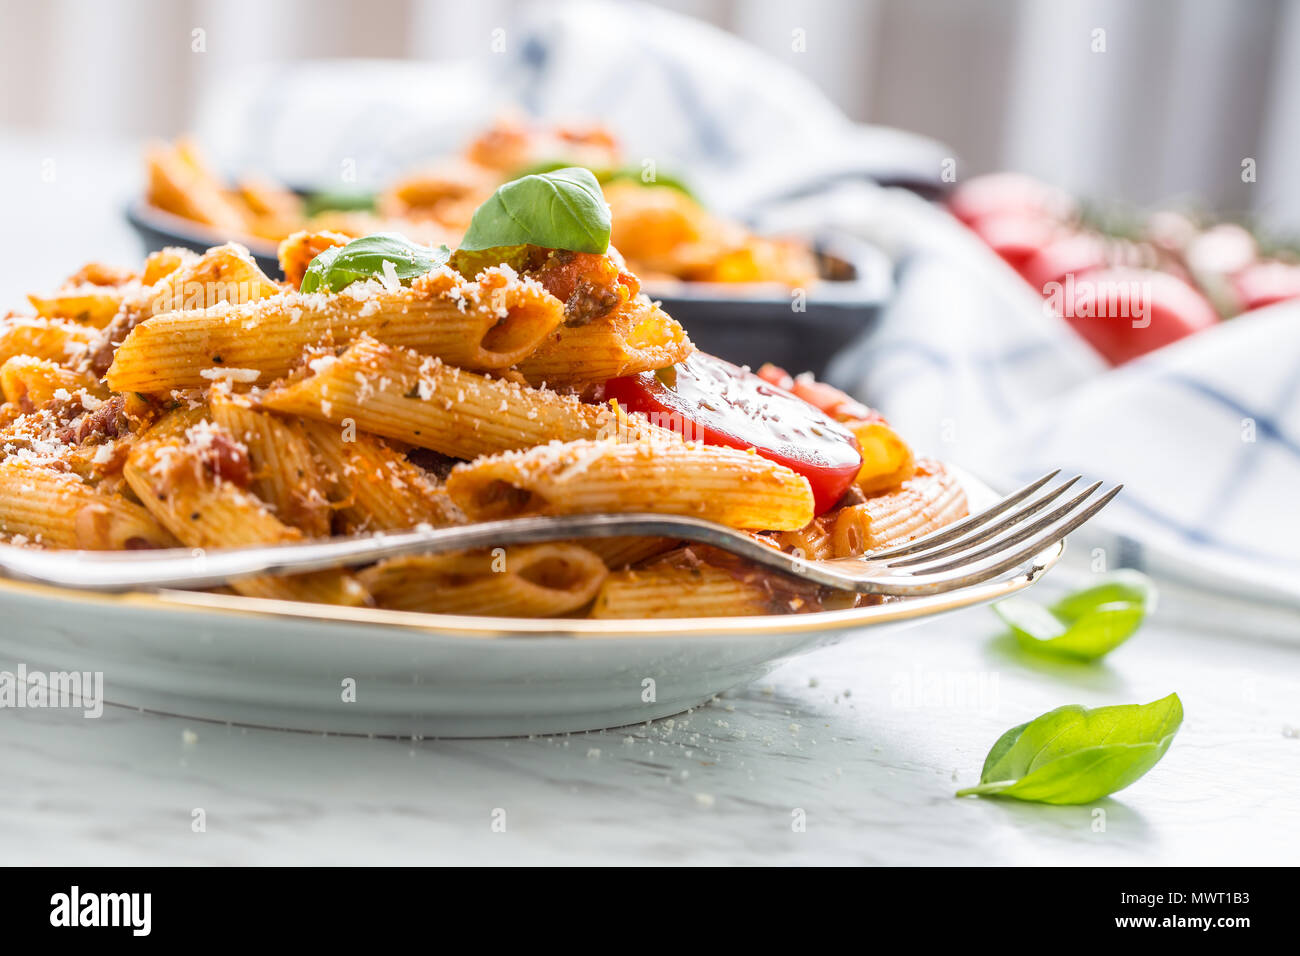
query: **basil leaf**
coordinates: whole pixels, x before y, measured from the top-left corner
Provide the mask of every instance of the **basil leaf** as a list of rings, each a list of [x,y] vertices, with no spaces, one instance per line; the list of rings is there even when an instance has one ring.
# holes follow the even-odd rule
[[[633,181],[644,186],[663,186],[674,189],[699,202],[698,198],[683,180],[673,175],[656,172],[655,179],[645,180],[641,167],[629,166],[628,167],[596,169],[591,170],[597,181],[602,184],[623,181]],[[517,171],[512,178],[519,178],[527,175],[546,173],[572,165],[571,161],[557,160],[543,160],[532,164]]]
[[[1078,804],[1091,802],[1127,787],[1144,775],[1165,755],[1184,718],[1181,700],[1173,694],[1149,704],[1104,707],[1090,710],[1076,705],[1061,707],[1006,732],[993,746],[984,764],[979,785],[958,791],[957,796],[977,795],[1006,797],[1053,804]]]
[[[341,247],[330,247],[315,257],[305,271],[300,287],[300,292],[309,293],[324,290],[339,292],[355,281],[383,277],[385,261],[391,263],[399,281],[406,283],[449,261],[450,251],[444,246],[434,249],[412,243],[404,237],[396,234],[379,233],[356,239]]]
[[[1023,598],[1008,599],[994,605],[994,610],[1010,628],[1018,643],[1028,650],[1084,660],[1096,660],[1118,647],[1138,630],[1147,615],[1155,610],[1157,593],[1151,580],[1137,571],[1123,570],[1109,577],[1101,583],[1068,596],[1049,608]]]
[[[600,181],[607,182],[630,181],[647,187],[660,186],[673,189],[698,202],[698,198],[684,181],[674,175],[656,172],[654,178],[648,181],[644,178],[642,170],[638,167],[625,167],[608,172]]]
[[[504,184],[476,210],[459,248],[473,252],[503,246],[529,245],[603,255],[608,250],[610,233],[610,212],[595,176],[584,167],[567,167],[552,171],[528,175]]]
[[[340,190],[315,192],[304,195],[303,206],[304,215],[311,217],[327,211],[372,211],[376,210],[377,196],[374,192],[353,192]]]
[[[466,278],[471,280],[488,267],[505,264],[510,266],[517,272],[523,272],[529,258],[529,247],[525,245],[516,245],[486,248],[482,250],[468,250],[461,247],[451,254],[449,265]]]

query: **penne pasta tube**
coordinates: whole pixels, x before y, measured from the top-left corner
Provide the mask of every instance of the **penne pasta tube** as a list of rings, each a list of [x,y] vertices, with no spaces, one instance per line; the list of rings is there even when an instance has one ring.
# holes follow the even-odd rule
[[[349,236],[337,232],[325,231],[298,231],[285,238],[278,246],[277,257],[286,281],[294,290],[299,288],[307,268],[316,256],[328,249],[344,246],[351,240]]]
[[[12,316],[0,321],[0,364],[15,356],[24,355],[65,365],[95,338],[95,328],[67,320],[25,316]]]
[[[249,302],[226,309],[176,312],[158,315],[138,325],[119,346],[106,378],[115,391],[166,392],[178,388],[203,386],[226,372],[248,384],[285,375],[307,348],[345,345],[367,333],[393,346],[407,346],[465,368],[506,369],[531,352],[563,319],[563,305],[535,282],[519,279],[509,269],[489,269],[471,283],[445,268],[416,279],[410,287],[386,287],[375,280],[354,283],[337,294],[287,292],[266,300]]]
[[[89,286],[60,291],[48,296],[28,295],[28,299],[40,317],[63,319],[76,322],[94,328],[102,328],[110,322],[119,310],[126,297],[126,291]]]
[[[270,413],[252,408],[245,399],[214,389],[210,397],[210,407],[213,420],[247,448],[252,471],[250,489],[264,502],[269,505],[280,520],[299,529],[308,537],[326,537],[330,534],[332,513],[325,486],[314,459],[312,446],[300,424],[288,422]]]
[[[433,477],[380,439],[364,433],[348,436],[343,428],[323,422],[304,421],[300,424],[324,468],[323,475],[329,485],[330,498],[336,502],[343,530],[347,533],[410,529],[422,525],[441,527],[463,523],[465,518]]]
[[[356,342],[338,357],[328,356],[311,362],[309,374],[270,389],[259,398],[262,406],[282,413],[300,415],[342,424],[350,421],[355,428],[467,460],[482,455],[535,446],[549,441],[622,435],[641,437],[657,431],[641,419],[621,417],[606,407],[583,404],[573,397],[467,371],[406,349],[392,348],[368,338]]]
[[[915,476],[905,481],[895,490],[869,497],[860,507],[868,519],[864,551],[870,551],[905,542],[938,529],[966,515],[968,511],[966,496],[959,483],[935,461],[918,461]]]
[[[144,508],[120,494],[104,492],[82,481],[77,475],[11,456],[0,462],[0,532],[52,549],[113,550],[168,547],[176,544],[176,539]]]
[[[37,409],[49,402],[61,391],[69,393],[81,389],[96,389],[97,383],[93,376],[66,368],[49,360],[20,355],[12,357],[0,365],[0,393],[6,402],[12,402],[24,410],[29,411]]]
[[[246,248],[232,242],[208,250],[199,257],[180,250],[166,249],[150,258],[145,271],[146,278],[157,276],[152,283],[135,290],[124,299],[122,307],[89,350],[87,366],[101,376],[109,370],[117,349],[136,327],[153,316],[184,310],[203,310],[217,305],[247,303],[277,295],[282,291],[257,265]]]
[[[678,541],[670,538],[627,536],[583,539],[580,544],[600,557],[609,569],[622,569],[663,554],[677,546]]]
[[[773,574],[727,560],[727,556],[718,556],[726,564],[716,564],[698,560],[694,549],[685,549],[642,568],[611,572],[600,589],[590,612],[592,618],[670,618],[725,617],[796,613],[852,607],[856,596],[845,592],[836,592],[777,574]]]
[[[215,176],[202,164],[192,143],[181,141],[174,147],[163,144],[152,144],[146,149],[147,198],[153,206],[212,227],[223,235],[238,235],[243,231],[244,219],[237,205],[227,196]]]
[[[235,547],[302,541],[303,532],[279,520],[247,487],[248,463],[242,459],[242,447],[220,428],[202,420],[183,429],[194,418],[193,414],[168,415],[133,446],[123,471],[128,484],[153,516],[185,545],[197,549]],[[230,587],[247,596],[351,605],[368,604],[369,596],[353,575],[343,571],[324,571],[288,577],[245,578],[232,581]]]
[[[530,384],[567,385],[606,380],[670,366],[685,359],[694,348],[681,325],[641,295],[609,315],[583,325],[560,327],[530,355],[517,365]]]
[[[812,561],[829,559],[836,556],[833,541],[834,519],[828,514],[816,518],[803,528],[778,534],[776,539],[782,550],[789,552],[803,559]]]
[[[619,444],[608,440],[548,444],[524,452],[504,453],[455,467],[446,484],[453,501],[473,520],[493,520],[520,516],[610,512],[651,512],[695,516],[737,528],[791,530],[804,527],[813,519],[813,499],[808,480],[787,468],[752,453],[728,448],[671,442]]]
[[[360,579],[381,607],[413,611],[517,617],[549,617],[572,614],[590,603],[608,573],[604,563],[593,553],[574,544],[549,543],[488,551],[407,557],[387,560],[360,573]]]

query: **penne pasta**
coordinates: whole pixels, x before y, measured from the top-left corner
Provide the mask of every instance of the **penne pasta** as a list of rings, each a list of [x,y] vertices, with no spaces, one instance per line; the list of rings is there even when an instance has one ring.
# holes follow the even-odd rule
[[[518,364],[519,369],[531,385],[566,385],[600,381],[666,367],[683,360],[694,349],[682,326],[642,295],[611,314],[586,324],[559,328],[529,356]]]
[[[177,543],[175,538],[144,508],[120,494],[101,491],[72,473],[12,456],[0,461],[0,533],[51,549],[118,550],[169,547]]]
[[[662,554],[673,549],[678,543],[675,539],[654,537],[624,536],[585,539],[577,543],[598,555],[608,568],[616,570],[626,568]]]
[[[344,246],[350,241],[350,237],[337,232],[323,231],[314,232],[298,231],[285,238],[278,246],[277,257],[287,283],[294,289],[299,289],[306,270],[314,258],[327,249]]]
[[[221,429],[187,411],[166,417],[133,446],[123,471],[126,480],[149,512],[187,547],[202,549],[283,543],[303,540],[303,532],[279,520],[245,485],[250,477],[244,449]],[[351,573],[340,571],[325,571],[297,576],[235,579],[231,585],[240,595],[350,605],[368,604],[369,596]]]
[[[728,556],[701,549],[719,564],[699,559],[695,549],[685,549],[641,568],[611,572],[596,596],[589,616],[596,618],[669,618],[726,617],[796,613],[852,607],[856,596],[821,588],[799,580],[762,572],[735,562]]]
[[[9,359],[0,366],[0,393],[6,402],[10,402],[27,411],[37,410],[63,391],[68,393],[81,389],[94,389],[97,384],[93,376],[66,368],[50,360],[20,355]]]
[[[860,507],[868,518],[865,552],[905,542],[943,527],[968,513],[966,497],[960,483],[937,462],[923,460],[917,463],[916,474],[902,483],[897,489],[869,497]]]
[[[577,612],[591,602],[609,572],[598,556],[575,544],[551,543],[485,551],[407,557],[385,561],[360,573],[361,580],[381,607],[412,611],[520,617],[550,617]]]
[[[313,450],[302,425],[285,421],[272,414],[252,408],[245,399],[214,389],[209,400],[213,420],[247,448],[252,471],[250,488],[282,521],[299,529],[308,537],[325,537],[330,534],[332,513],[324,481],[313,456]]]
[[[435,479],[380,439],[363,433],[348,436],[343,428],[323,422],[303,421],[300,426],[308,437],[323,467],[322,475],[326,480],[344,532],[351,533],[409,529],[424,525],[440,527],[463,523],[464,517]]]
[[[272,388],[259,398],[263,407],[283,413],[301,415],[340,424],[351,422],[355,428],[464,459],[556,441],[624,434],[640,437],[655,430],[641,419],[629,420],[606,408],[583,404],[573,397],[467,371],[406,349],[393,348],[366,337],[351,346],[338,357],[326,356],[310,362],[307,375]]]
[[[806,479],[787,468],[751,453],[728,448],[671,442],[619,444],[611,441],[581,441],[550,444],[522,452],[500,454],[454,468],[446,485],[453,501],[473,520],[494,520],[521,516],[611,512],[648,512],[697,516],[736,528],[796,529],[806,526],[813,517],[813,495]]]
[[[49,360],[61,364],[69,362],[95,338],[95,328],[67,320],[41,317],[11,316],[0,321],[0,366],[9,359],[20,355]]]
[[[287,293],[221,310],[194,310],[158,315],[136,326],[118,348],[106,378],[113,390],[164,393],[176,388],[201,387],[222,376],[246,383],[264,382],[286,374],[308,348],[346,345],[366,333],[394,346],[408,346],[462,367],[480,369],[507,368],[529,353],[563,320],[562,304],[534,282],[519,280],[510,270],[490,269],[472,283],[445,269],[417,279],[409,288],[386,288],[377,281],[355,283],[336,295]]]

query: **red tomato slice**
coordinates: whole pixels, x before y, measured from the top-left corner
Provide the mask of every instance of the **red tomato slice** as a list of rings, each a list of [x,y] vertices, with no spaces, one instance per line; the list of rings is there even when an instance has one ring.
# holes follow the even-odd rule
[[[812,490],[817,514],[834,506],[853,482],[863,461],[856,439],[848,430],[803,400],[745,370],[698,350],[672,369],[609,380],[605,388],[605,398],[617,400],[628,411],[645,413],[652,423],[675,430],[689,440],[739,449],[754,448],[759,455],[788,467],[807,478]]]

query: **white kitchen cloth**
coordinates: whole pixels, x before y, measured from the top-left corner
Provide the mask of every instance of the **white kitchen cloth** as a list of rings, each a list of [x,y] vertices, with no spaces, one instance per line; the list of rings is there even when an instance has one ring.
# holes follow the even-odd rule
[[[653,158],[661,170],[683,173],[709,203],[771,226],[837,227],[879,243],[899,261],[898,293],[876,328],[834,362],[831,379],[880,409],[919,448],[970,468],[1006,488],[1055,468],[1126,484],[1124,492],[1073,544],[1074,560],[1132,566],[1258,602],[1300,606],[1300,305],[1283,305],[1231,321],[1120,369],[1110,370],[1065,323],[1044,311],[1039,296],[944,211],[907,192],[879,187],[853,174],[892,165],[930,172],[947,158],[943,146],[897,131],[853,125],[791,67],[707,25],[657,8],[577,1],[535,5],[505,30],[500,52],[439,65],[338,60],[247,72],[224,81],[199,115],[198,132],[228,167],[258,167],[296,185],[337,186],[339,177],[375,186],[405,167],[455,150],[498,111],[511,106],[541,118],[602,120],[624,140],[632,163]],[[793,192],[800,198],[777,205],[763,200]],[[1282,624],[1300,634],[1300,618]]]

